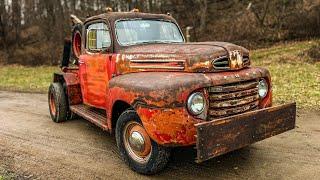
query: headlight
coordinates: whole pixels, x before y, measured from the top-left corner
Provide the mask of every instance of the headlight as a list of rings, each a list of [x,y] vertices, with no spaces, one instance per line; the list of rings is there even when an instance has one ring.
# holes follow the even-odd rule
[[[268,92],[268,85],[265,79],[261,79],[259,82],[258,88],[259,96],[262,100],[264,97],[266,97],[266,96]]]
[[[194,115],[198,115],[200,114],[204,111],[206,102],[205,103],[205,98],[203,94],[199,92],[198,92],[191,94],[188,99],[187,104],[188,110]]]

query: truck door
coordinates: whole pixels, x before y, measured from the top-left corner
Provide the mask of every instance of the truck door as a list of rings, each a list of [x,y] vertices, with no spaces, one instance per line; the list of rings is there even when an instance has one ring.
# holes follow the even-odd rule
[[[105,22],[99,22],[95,21],[94,23],[89,23],[85,25],[85,34],[84,32],[85,40],[85,52],[80,58],[79,63],[81,87],[83,99],[83,103],[96,107],[105,109],[106,105],[106,93],[108,86],[109,77],[108,76],[108,69],[110,69],[111,47],[111,41],[110,34],[108,26]]]

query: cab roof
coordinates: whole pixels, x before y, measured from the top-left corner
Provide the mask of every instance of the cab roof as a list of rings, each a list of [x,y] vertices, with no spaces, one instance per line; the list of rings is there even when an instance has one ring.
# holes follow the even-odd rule
[[[85,23],[89,21],[103,19],[107,20],[112,23],[113,23],[118,20],[127,19],[160,19],[170,21],[177,23],[175,19],[172,17],[168,15],[162,14],[140,13],[142,12],[107,12],[102,14],[101,14],[87,18],[85,21]]]

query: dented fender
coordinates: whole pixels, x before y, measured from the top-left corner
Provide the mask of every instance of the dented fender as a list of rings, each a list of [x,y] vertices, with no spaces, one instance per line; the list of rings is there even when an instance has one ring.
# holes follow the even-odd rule
[[[195,140],[196,131],[194,124],[204,121],[196,118],[189,114],[186,108],[186,101],[189,95],[194,91],[203,88],[254,79],[265,78],[270,79],[269,71],[262,68],[247,68],[242,70],[216,73],[193,73],[171,72],[145,72],[126,74],[112,78],[109,82],[109,89],[108,94],[109,102],[108,106],[112,109],[112,105],[119,100],[123,101],[131,105],[137,112],[149,136],[156,142],[161,145],[176,146],[190,145],[195,144]],[[111,130],[111,119],[108,119],[108,126]],[[110,110],[108,116],[112,117]],[[271,100],[266,103],[271,103]]]

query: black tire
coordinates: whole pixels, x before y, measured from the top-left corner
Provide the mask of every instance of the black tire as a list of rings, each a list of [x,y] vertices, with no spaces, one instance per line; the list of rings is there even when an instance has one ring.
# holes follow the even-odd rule
[[[63,86],[59,83],[52,83],[49,88],[48,97],[49,110],[52,120],[57,123],[63,122],[67,120],[68,118],[68,106],[67,99]]]
[[[127,110],[121,114],[117,122],[116,126],[116,130],[115,132],[117,145],[121,155],[126,164],[133,170],[139,173],[147,175],[155,174],[165,168],[169,160],[170,156],[170,149],[157,144],[157,143],[152,140],[151,141],[151,146],[152,150],[151,151],[147,162],[146,163],[142,163],[138,162],[131,157],[125,147],[124,142],[124,138],[123,134],[125,130],[127,123],[134,121],[138,123],[142,126],[141,120],[137,114],[134,110]]]

